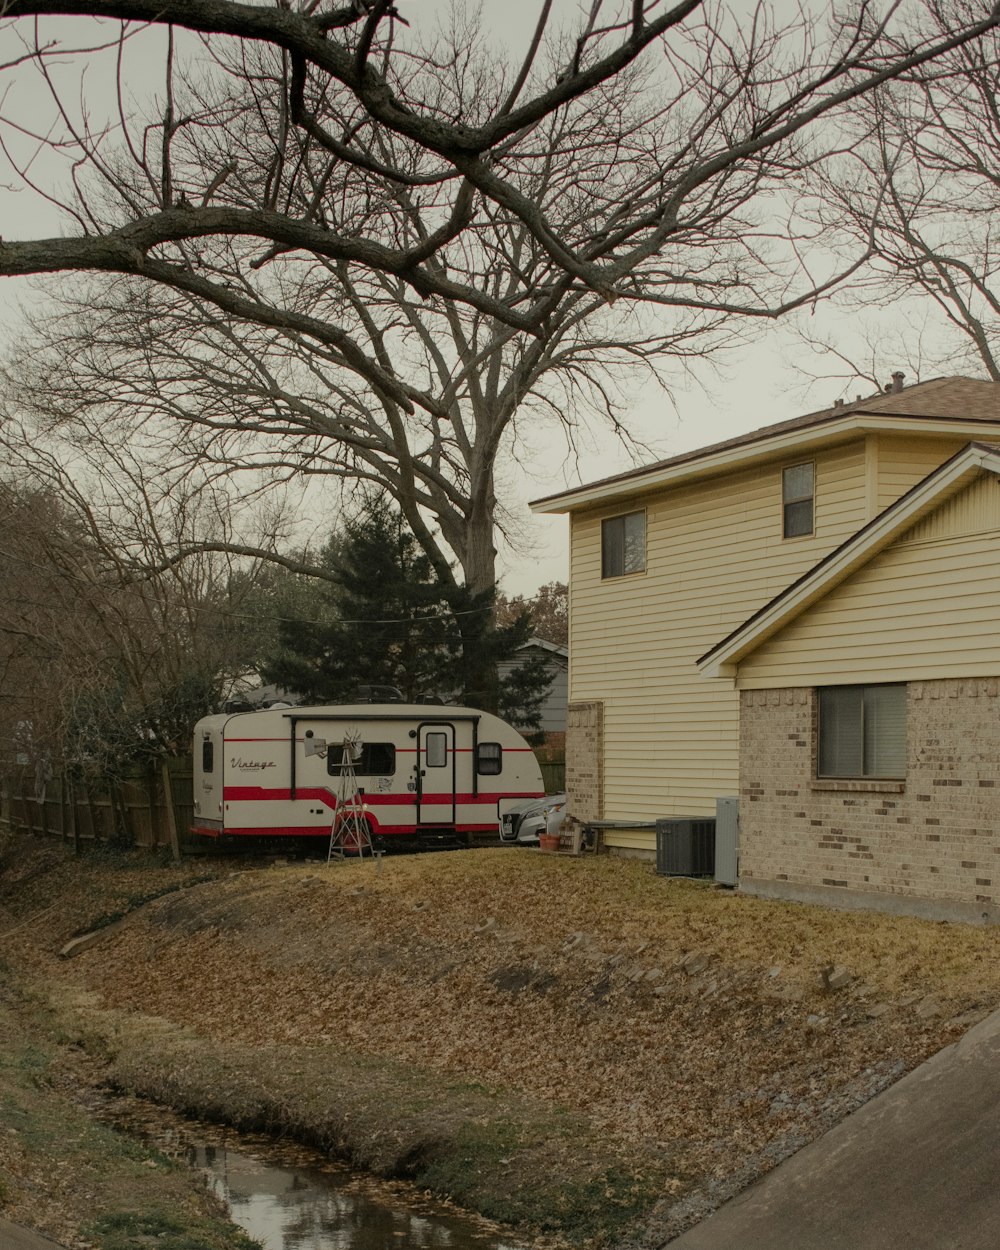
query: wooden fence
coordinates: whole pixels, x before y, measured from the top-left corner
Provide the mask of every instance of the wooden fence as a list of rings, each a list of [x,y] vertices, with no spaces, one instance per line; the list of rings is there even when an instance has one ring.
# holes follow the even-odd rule
[[[193,812],[193,782],[191,757],[180,757],[117,781],[81,778],[59,773],[48,778],[43,788],[37,784],[34,769],[22,768],[0,777],[0,821],[15,832],[58,837],[77,848],[82,845],[113,844],[151,849],[168,848],[175,854],[190,847],[189,830]],[[540,759],[546,794],[561,792],[565,785],[565,763]]]
[[[552,762],[541,760],[540,765],[546,794],[555,794],[565,790],[565,761]]]
[[[166,846],[176,855],[187,840],[193,808],[192,770],[190,757],[170,760],[119,780],[74,777],[70,774],[55,774],[39,785],[34,769],[23,768],[0,778],[0,818],[12,831],[29,834],[55,836],[74,845],[117,844],[152,849]]]

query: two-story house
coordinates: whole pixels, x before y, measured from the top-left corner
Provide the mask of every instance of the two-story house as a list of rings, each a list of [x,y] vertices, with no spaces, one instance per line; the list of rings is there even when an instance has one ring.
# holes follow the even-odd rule
[[[798,897],[891,896],[950,900],[972,912],[991,909],[993,877],[984,845],[1000,841],[1000,816],[984,805],[994,777],[1000,779],[1000,488],[996,474],[1000,443],[1000,384],[950,377],[904,388],[899,373],[884,394],[788,421],[539,501],[534,510],[570,516],[570,700],[567,729],[567,810],[579,819],[647,822],[647,828],[608,832],[608,845],[622,852],[653,852],[656,817],[714,814],[716,798],[740,794],[741,888]],[[960,727],[924,712],[943,697],[954,714],[961,700],[978,701]],[[975,790],[975,803],[958,813],[956,796]],[[1000,844],[992,854],[1000,887]]]

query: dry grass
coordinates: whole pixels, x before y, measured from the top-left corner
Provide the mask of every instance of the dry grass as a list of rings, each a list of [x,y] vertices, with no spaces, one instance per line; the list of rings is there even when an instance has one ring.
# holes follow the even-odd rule
[[[1000,1001],[1000,931],[760,901],[692,883],[659,879],[647,864],[617,860],[570,860],[510,849],[387,859],[379,873],[371,862],[278,868],[230,875],[151,901],[97,947],[59,969],[122,1016],[160,1016],[206,1039],[206,1054],[246,1057],[260,1083],[267,1067],[253,1059],[268,1048],[353,1056],[407,1074],[381,1099],[391,1120],[393,1098],[460,1082],[577,1117],[608,1143],[609,1159],[651,1146],[663,1204],[660,1237],[815,1135],[961,1032]],[[94,916],[114,900],[154,888],[132,869],[54,866],[48,888],[61,892],[63,919],[23,923],[0,948],[54,975],[50,960],[74,914]],[[820,970],[832,964],[847,967],[855,979],[837,994],[824,992]],[[706,964],[690,976],[681,963],[694,951]],[[44,904],[45,889],[36,886],[32,905]],[[463,1190],[464,1201],[476,1202],[475,1184]]]

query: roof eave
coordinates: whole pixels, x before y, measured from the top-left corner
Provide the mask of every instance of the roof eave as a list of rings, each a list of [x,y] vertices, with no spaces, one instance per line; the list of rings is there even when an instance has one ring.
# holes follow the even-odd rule
[[[982,436],[984,427],[1000,427],[1000,423],[980,419],[937,417],[911,417],[860,412],[731,447],[674,463],[653,466],[532,501],[528,505],[535,514],[562,514],[625,497],[646,493],[667,485],[741,467],[819,445],[838,442],[857,434],[885,432],[936,435]]]

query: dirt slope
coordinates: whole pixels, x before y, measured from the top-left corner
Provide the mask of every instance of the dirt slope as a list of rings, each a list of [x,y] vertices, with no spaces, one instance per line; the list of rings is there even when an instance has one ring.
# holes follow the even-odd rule
[[[945,1044],[1000,1002],[1000,934],[987,930],[771,903],[654,876],[649,865],[609,859],[572,860],[505,848],[358,863],[291,866],[219,875],[144,904],[86,953],[56,967],[52,957],[69,934],[179,879],[175,871],[52,863],[40,877],[0,895],[15,924],[0,953],[41,975],[87,991],[86,1029],[101,1035],[117,1081],[185,1107],[250,1124],[295,1131],[382,1173],[410,1175],[494,1216],[583,1238],[622,1241],[627,1224],[637,1244],[657,1244]],[[50,894],[60,906],[41,916]]]

